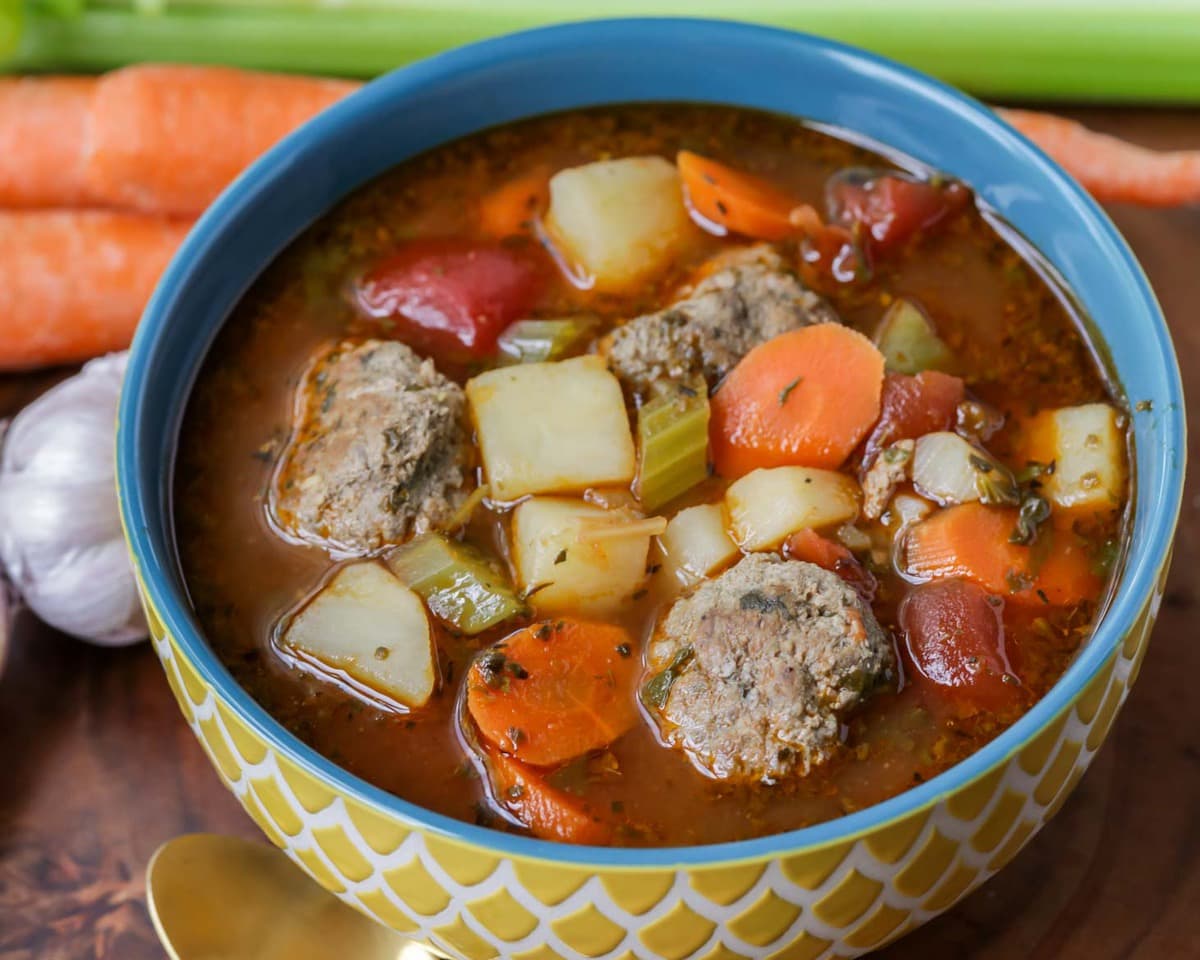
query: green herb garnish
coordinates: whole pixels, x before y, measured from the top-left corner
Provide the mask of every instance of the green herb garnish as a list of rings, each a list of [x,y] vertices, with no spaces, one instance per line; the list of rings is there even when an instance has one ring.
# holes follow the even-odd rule
[[[672,685],[693,658],[694,652],[691,647],[684,647],[678,651],[664,669],[649,680],[642,689],[641,694],[642,700],[647,706],[661,710],[665,708]]]

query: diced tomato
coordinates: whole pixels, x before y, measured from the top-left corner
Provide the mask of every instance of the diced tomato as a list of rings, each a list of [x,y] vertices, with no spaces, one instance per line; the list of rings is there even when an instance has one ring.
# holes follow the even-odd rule
[[[494,351],[497,337],[509,324],[527,314],[537,300],[545,280],[545,269],[533,256],[498,244],[483,244],[452,238],[412,241],[365,274],[354,293],[358,308],[369,317],[394,325],[395,336],[417,350],[443,360],[460,361],[486,357]]]
[[[961,579],[929,582],[915,588],[900,605],[899,622],[905,638],[905,652],[910,663],[909,680],[924,690],[929,707],[964,717],[984,711],[1002,715],[1027,699],[1026,689],[1019,680],[1006,649],[1002,616],[1003,600],[987,593],[978,585]]]
[[[784,543],[784,555],[788,558],[812,563],[836,574],[857,591],[868,604],[873,600],[878,586],[876,579],[858,560],[849,549],[842,544],[822,536],[809,529],[803,529],[791,535]]]
[[[880,451],[890,444],[903,439],[916,439],[926,433],[951,429],[955,423],[957,408],[964,398],[965,386],[960,378],[936,371],[923,371],[917,375],[887,374],[882,391],[880,417],[866,441],[863,466],[870,466]]]
[[[885,174],[865,181],[840,177],[833,180],[828,191],[832,219],[850,226],[861,223],[863,232],[868,239],[871,252],[886,255],[918,232],[929,228],[966,206],[970,198],[967,188],[957,183],[937,185],[894,174]]]

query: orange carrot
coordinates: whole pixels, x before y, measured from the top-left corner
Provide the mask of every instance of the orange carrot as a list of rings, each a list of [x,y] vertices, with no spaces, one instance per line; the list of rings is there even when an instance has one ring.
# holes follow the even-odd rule
[[[517,760],[506,756],[493,748],[487,748],[486,753],[495,797],[538,838],[576,844],[604,846],[612,841],[612,824],[594,814],[583,799],[550,785],[539,773]]]
[[[790,217],[799,202],[765,180],[736,170],[713,160],[685,150],[677,154],[676,162],[690,207],[704,219],[729,231],[764,240],[779,240],[798,232]]]
[[[549,181],[550,173],[547,168],[539,166],[499,186],[481,199],[479,209],[479,224],[484,232],[498,239],[528,231],[532,221],[545,210],[549,202]]]
[[[0,78],[0,203],[11,208],[31,208],[82,204],[89,199],[85,182],[86,146],[90,136],[90,115],[92,99],[97,82],[94,78],[74,77],[51,77],[47,78]]]
[[[1091,130],[1072,120],[1054,115],[1020,110],[1004,109],[998,112],[1003,118],[1036,143],[1056,160],[1098,200],[1125,202],[1149,206],[1167,207],[1200,202],[1200,150],[1155,151]]]
[[[164,268],[188,231],[190,223],[151,216],[93,211],[32,211],[0,214],[0,371],[74,362],[128,346],[140,315]]]
[[[796,465],[830,469],[839,468],[879,417],[885,358],[866,337],[842,325],[828,322],[785,333],[751,350],[724,380],[712,399],[710,438],[716,472],[731,479],[761,467]]]
[[[1035,545],[1023,546],[1009,541],[1018,521],[1016,509],[991,507],[975,502],[944,509],[910,529],[906,543],[906,566],[910,574],[930,579],[961,578],[975,582],[991,592],[1022,603],[1068,605],[1094,595],[1100,583],[1092,571],[1085,548],[1066,529],[1043,528]]]
[[[468,678],[467,707],[484,738],[519,759],[539,766],[555,765],[611,743],[637,722],[633,693],[636,668],[628,633],[614,625],[567,620],[532,625],[511,635],[475,660]]]

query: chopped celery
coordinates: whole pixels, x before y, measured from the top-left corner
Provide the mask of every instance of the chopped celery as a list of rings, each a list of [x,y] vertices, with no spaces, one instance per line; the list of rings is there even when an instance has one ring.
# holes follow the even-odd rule
[[[587,316],[573,316],[556,319],[531,319],[516,321],[506,328],[497,341],[500,351],[509,362],[526,363],[541,362],[560,359],[577,346],[589,335],[596,325],[595,319]]]
[[[938,336],[931,323],[919,306],[907,299],[897,299],[885,314],[875,337],[878,348],[884,356],[889,370],[899,373],[913,375],[925,370],[949,370],[955,359],[948,347]]]
[[[654,385],[651,398],[638,410],[638,461],[637,494],[645,510],[654,510],[682,494],[708,477],[708,430],[710,407],[703,379],[686,383],[660,382]]]
[[[492,567],[481,553],[466,545],[451,540],[439,534],[428,534],[416,538],[392,551],[386,558],[386,563],[396,576],[422,597],[436,616],[466,634],[475,634],[523,612],[525,607],[503,576]]]

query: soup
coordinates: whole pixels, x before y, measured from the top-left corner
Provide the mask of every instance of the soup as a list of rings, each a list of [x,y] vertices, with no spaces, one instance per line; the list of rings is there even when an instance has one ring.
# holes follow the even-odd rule
[[[758,836],[821,822],[887,799],[943,771],[996,737],[1052,686],[1092,630],[1116,572],[1129,502],[1127,415],[1071,303],[1038,262],[976,208],[968,188],[785,118],[725,107],[670,104],[611,107],[531,119],[436,148],[360,189],[297,240],[259,279],[219,335],[196,383],[182,430],[174,487],[179,557],[196,615],[213,647],[247,691],[294,734],[345,769],[411,802],[459,819],[566,842],[635,845],[703,844]]]

